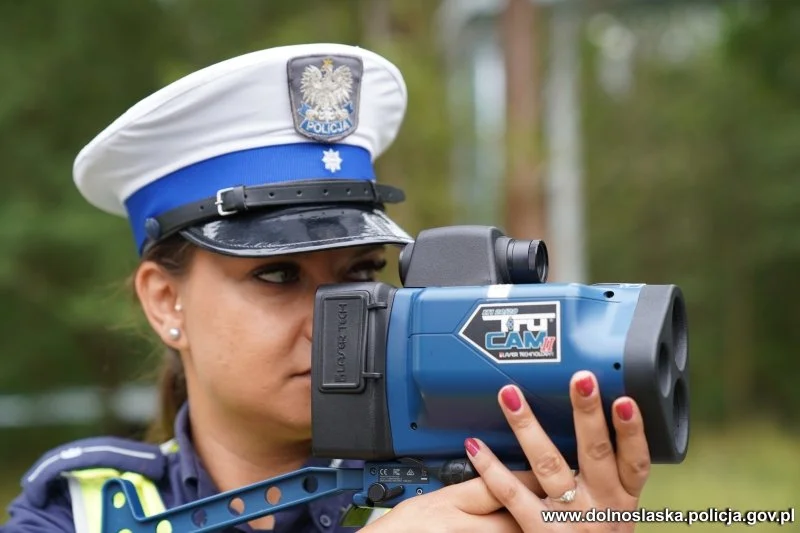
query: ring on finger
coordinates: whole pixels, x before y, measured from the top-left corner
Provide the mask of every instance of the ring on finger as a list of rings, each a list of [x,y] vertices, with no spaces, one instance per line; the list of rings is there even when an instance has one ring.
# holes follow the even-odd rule
[[[577,491],[577,484],[575,488],[567,490],[560,496],[556,498],[550,498],[554,501],[562,503],[571,503],[575,498]],[[573,476],[577,476],[579,470],[573,469],[569,470]]]
[[[559,497],[553,500],[562,503],[570,503],[574,501],[577,491],[577,487],[566,491]]]
[[[572,489],[565,491],[562,495],[557,498],[553,498],[553,500],[562,503],[570,503],[574,501],[577,491],[577,484],[576,487]],[[571,469],[572,476],[577,476],[578,472],[578,469]]]

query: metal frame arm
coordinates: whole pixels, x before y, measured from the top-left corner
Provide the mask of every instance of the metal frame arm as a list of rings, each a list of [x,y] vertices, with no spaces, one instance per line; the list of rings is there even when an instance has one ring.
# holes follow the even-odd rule
[[[120,479],[109,480],[103,487],[103,533],[204,533],[218,531],[244,522],[248,522],[285,509],[349,490],[362,490],[364,481],[363,468],[310,467],[174,508],[150,517],[145,517],[135,487],[131,482]],[[280,492],[275,491],[269,492],[274,487]]]

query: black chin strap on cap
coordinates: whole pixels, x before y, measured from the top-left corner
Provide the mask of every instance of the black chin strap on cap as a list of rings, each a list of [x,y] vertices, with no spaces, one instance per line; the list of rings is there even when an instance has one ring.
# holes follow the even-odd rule
[[[403,202],[405,198],[403,191],[394,187],[361,180],[316,180],[312,182],[298,182],[272,185],[240,186],[221,189],[213,196],[169,211],[157,217],[146,219],[145,229],[151,243],[166,237],[187,227],[256,210],[314,204],[364,204],[382,208],[383,204]]]

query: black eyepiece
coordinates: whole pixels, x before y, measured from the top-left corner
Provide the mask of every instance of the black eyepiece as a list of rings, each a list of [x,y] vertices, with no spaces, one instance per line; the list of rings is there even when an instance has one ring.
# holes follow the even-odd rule
[[[504,237],[498,239],[496,252],[499,269],[505,274],[506,282],[513,284],[537,284],[546,282],[549,268],[549,259],[547,249],[543,240],[521,240]]]
[[[414,242],[405,246],[400,253],[398,269],[401,283],[405,287],[443,287],[500,284],[536,284],[545,283],[548,277],[549,263],[548,251],[544,241],[515,239],[505,236],[498,228],[483,226],[451,226],[422,230]]]
[[[406,282],[406,278],[409,271],[414,247],[414,242],[408,244],[400,251],[398,267],[400,280],[401,284],[405,286]]]

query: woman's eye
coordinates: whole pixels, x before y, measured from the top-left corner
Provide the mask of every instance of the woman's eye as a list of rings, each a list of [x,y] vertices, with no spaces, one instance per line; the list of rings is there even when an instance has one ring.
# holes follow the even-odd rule
[[[257,274],[256,277],[261,280],[269,283],[282,284],[292,282],[297,280],[298,274],[296,269],[288,268],[278,268],[264,271]]]
[[[358,264],[351,271],[351,279],[358,281],[373,281],[378,273],[385,268],[386,264],[385,259],[380,261],[370,261]]]

